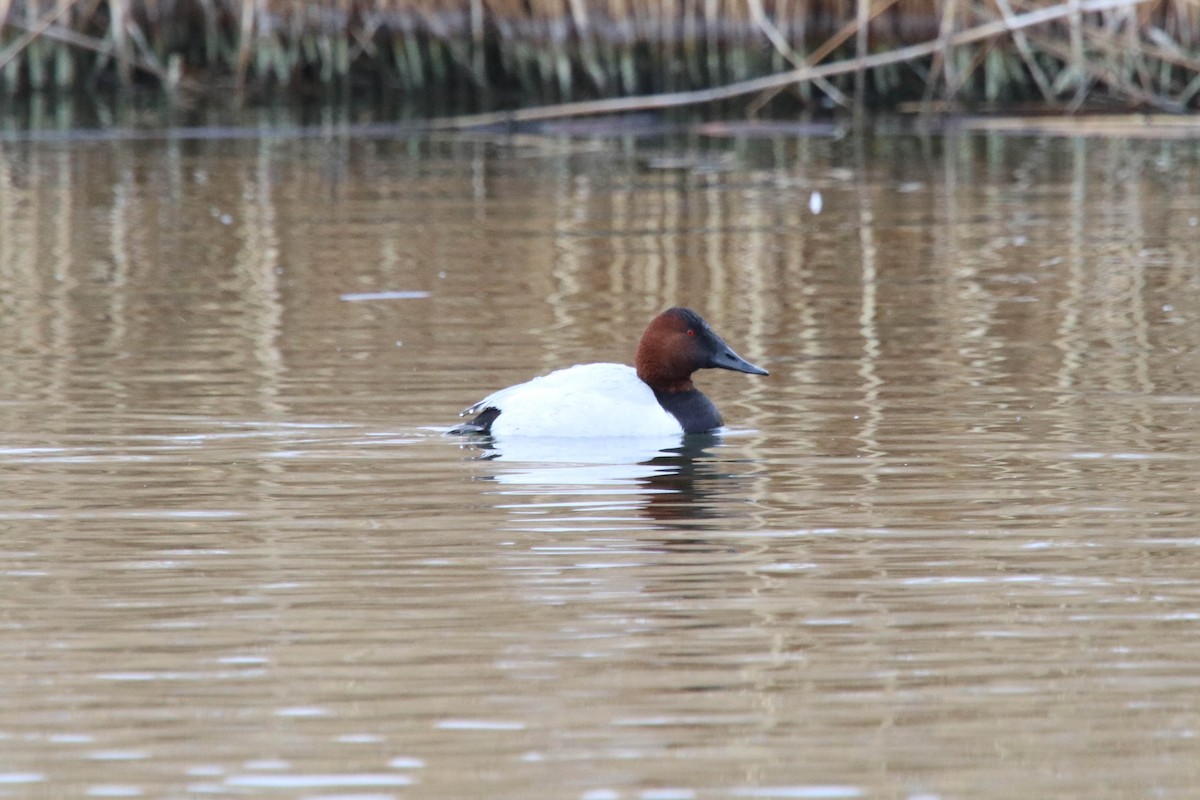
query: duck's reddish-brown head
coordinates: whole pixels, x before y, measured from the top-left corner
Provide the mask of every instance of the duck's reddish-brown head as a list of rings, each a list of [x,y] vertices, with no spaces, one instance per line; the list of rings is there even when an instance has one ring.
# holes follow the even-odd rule
[[[735,353],[694,310],[675,306],[663,312],[651,321],[640,340],[635,361],[638,376],[657,392],[674,393],[693,390],[691,376],[697,369],[718,368],[766,376],[767,371],[750,363]]]

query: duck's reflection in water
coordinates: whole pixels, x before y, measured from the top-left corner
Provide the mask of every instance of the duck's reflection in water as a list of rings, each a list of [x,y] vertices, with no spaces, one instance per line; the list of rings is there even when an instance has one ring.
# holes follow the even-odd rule
[[[539,516],[537,527],[544,530],[548,515],[558,524],[576,530],[607,530],[630,527],[629,512],[636,511],[643,528],[645,519],[677,526],[707,528],[705,521],[723,516],[717,497],[729,497],[728,482],[738,477],[717,455],[723,439],[715,434],[697,434],[657,439],[532,439],[501,441],[480,438],[463,446],[476,451],[476,460],[487,462],[487,472],[479,477],[500,485],[495,494],[507,499],[503,505],[529,523]]]

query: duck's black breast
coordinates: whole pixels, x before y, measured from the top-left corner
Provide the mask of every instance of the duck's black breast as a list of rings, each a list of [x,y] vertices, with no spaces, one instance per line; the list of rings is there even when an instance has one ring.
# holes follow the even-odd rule
[[[655,391],[656,398],[661,406],[678,420],[686,434],[710,431],[723,425],[723,420],[713,403],[700,390],[694,389],[675,393]]]

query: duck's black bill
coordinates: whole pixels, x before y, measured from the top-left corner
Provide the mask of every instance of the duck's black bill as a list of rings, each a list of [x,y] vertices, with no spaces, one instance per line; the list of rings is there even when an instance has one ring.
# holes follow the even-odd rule
[[[710,366],[714,368],[718,368],[758,375],[769,375],[768,371],[747,361],[728,348],[723,348],[711,359]]]

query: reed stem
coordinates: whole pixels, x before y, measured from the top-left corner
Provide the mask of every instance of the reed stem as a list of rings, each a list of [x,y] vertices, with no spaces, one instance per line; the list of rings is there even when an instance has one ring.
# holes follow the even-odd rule
[[[821,94],[846,108],[918,98],[970,101],[1038,96],[1046,104],[1076,107],[1098,94],[1138,107],[1182,109],[1195,106],[1200,93],[1200,5],[1196,0],[306,0],[0,0],[0,94],[62,90],[74,84],[158,87],[231,96],[261,96],[276,88],[345,99],[353,87],[370,86],[378,96],[394,90],[408,96],[467,92],[477,102],[516,97],[525,103],[625,95],[640,109],[641,95],[740,98],[748,85],[762,87],[749,109],[753,113],[790,88],[801,103]]]

